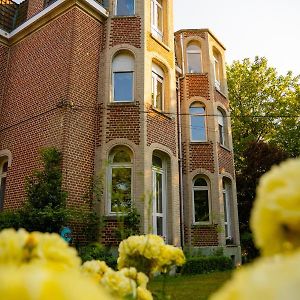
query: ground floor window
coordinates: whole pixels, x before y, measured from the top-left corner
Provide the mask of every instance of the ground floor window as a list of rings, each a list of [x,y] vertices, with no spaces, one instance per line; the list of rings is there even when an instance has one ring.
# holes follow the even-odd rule
[[[194,180],[193,185],[192,195],[193,197],[193,222],[197,224],[206,224],[210,223],[210,200],[209,185],[207,180],[202,177],[198,177]]]
[[[6,159],[2,159],[4,160],[0,161],[0,211],[3,207],[4,203],[4,198],[6,185],[6,181],[8,166],[8,160]]]
[[[226,242],[230,242],[232,239],[231,211],[231,192],[230,194],[231,187],[229,179],[223,178],[222,187],[223,185],[223,196],[224,214],[224,218],[225,234]]]

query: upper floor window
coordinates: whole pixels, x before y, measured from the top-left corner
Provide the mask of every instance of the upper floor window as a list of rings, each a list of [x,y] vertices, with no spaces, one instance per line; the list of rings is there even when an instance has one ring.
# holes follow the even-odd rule
[[[190,129],[191,135],[191,141],[199,142],[204,141],[206,141],[206,129],[205,110],[205,106],[203,105],[199,102],[194,102],[190,107],[189,111],[190,115],[190,121],[191,131]]]
[[[163,38],[163,0],[151,0],[151,23],[152,31],[155,35],[157,37],[161,39]]]
[[[222,191],[223,195],[224,215],[225,236],[227,244],[230,240],[232,240],[232,230],[231,212],[231,198],[230,187],[231,189],[230,181],[227,179],[223,178],[223,183],[222,181],[223,189]]]
[[[193,222],[196,223],[206,223],[206,224],[210,222],[210,200],[209,185],[206,179],[202,178],[203,177],[200,177],[196,178],[193,184],[193,208],[194,206],[193,215]]]
[[[222,58],[220,53],[218,50],[214,49],[213,52],[213,61],[214,77],[215,83],[214,81],[215,87],[219,90],[221,89],[222,71],[223,73],[222,66]]]
[[[202,71],[201,52],[200,46],[196,43],[194,42],[192,42],[188,44],[187,49],[187,57],[188,73],[201,73]]]
[[[115,102],[130,102],[134,101],[134,58],[132,54],[128,53],[120,53],[114,57],[112,65],[112,71],[113,101]]]
[[[226,127],[227,121],[225,117],[225,113],[219,109],[218,108],[217,113],[218,128],[219,136],[219,141],[220,145],[227,146],[228,146],[228,142],[226,134],[227,129]]]
[[[116,7],[116,15],[121,16],[130,16],[134,15],[135,11],[135,0],[117,0]]]
[[[109,196],[109,213],[122,213],[126,212],[131,207],[132,201],[132,153],[128,148],[124,147],[117,147],[111,151],[109,158],[109,172],[108,176]]]
[[[8,166],[8,161],[9,160],[5,159],[1,161],[0,162],[0,211],[3,207],[4,201],[5,190],[6,186],[6,181]]]
[[[152,67],[152,104],[154,108],[161,110],[163,110],[164,106],[164,73],[162,69],[162,68],[155,64],[153,64]]]

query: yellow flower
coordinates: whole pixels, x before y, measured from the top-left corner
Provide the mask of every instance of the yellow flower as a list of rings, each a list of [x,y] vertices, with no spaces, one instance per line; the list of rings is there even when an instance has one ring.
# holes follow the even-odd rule
[[[77,271],[68,269],[67,271],[56,271],[50,268],[46,268],[45,265],[30,264],[19,267],[11,265],[0,266],[0,291],[1,299],[10,300],[82,300],[86,299],[93,300],[112,300],[112,298],[97,284],[81,275]]]
[[[180,266],[184,264],[185,262],[185,257],[183,251],[179,248],[169,245],[164,245],[161,249],[161,254],[159,258],[159,261],[162,267],[162,268],[166,269],[166,272],[169,266],[176,265]]]
[[[138,287],[137,290],[137,300],[153,300],[153,298],[151,292],[146,289],[142,287]]]
[[[262,177],[257,192],[257,196],[251,218],[251,226],[253,231],[256,244],[262,251],[263,255],[271,255],[282,252],[287,252],[296,249],[300,247],[300,163],[300,159],[287,161],[278,166],[273,167],[271,171]]]
[[[209,300],[251,300],[255,299],[274,300],[287,300],[285,299],[294,300],[299,299],[300,291],[300,253],[299,251],[288,256],[284,255],[280,255],[269,257],[263,257],[251,265],[242,267],[234,273],[232,280],[228,282],[217,292]]]
[[[104,261],[94,260],[90,261],[86,261],[82,266],[81,269],[83,274],[87,274],[88,275],[98,282],[100,281],[105,273],[106,272],[110,269],[106,264]]]
[[[140,272],[137,275],[137,284],[138,286],[146,289],[147,285],[149,281],[149,279],[144,273]]]

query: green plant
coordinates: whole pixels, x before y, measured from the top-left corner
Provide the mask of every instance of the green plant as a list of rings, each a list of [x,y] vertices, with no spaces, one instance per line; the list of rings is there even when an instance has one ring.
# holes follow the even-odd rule
[[[7,228],[11,228],[18,229],[20,226],[20,215],[19,211],[4,211],[0,213],[0,230]]]
[[[207,256],[205,257],[194,257],[187,259],[187,260],[181,271],[183,275],[184,274],[199,274],[208,273],[216,271],[222,271],[229,270],[233,269],[233,263],[231,259],[231,258],[223,256]]]

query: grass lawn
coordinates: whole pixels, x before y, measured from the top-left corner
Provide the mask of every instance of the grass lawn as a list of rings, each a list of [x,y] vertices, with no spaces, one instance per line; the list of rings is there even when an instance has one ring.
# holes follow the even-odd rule
[[[201,300],[208,299],[209,295],[218,289],[224,282],[230,278],[232,271],[226,271],[224,272],[218,272],[207,274],[167,277],[166,290],[168,295],[170,295],[172,300],[185,300],[183,299]],[[150,284],[150,290],[154,292],[155,291],[160,291],[162,287],[162,276],[153,280]]]

